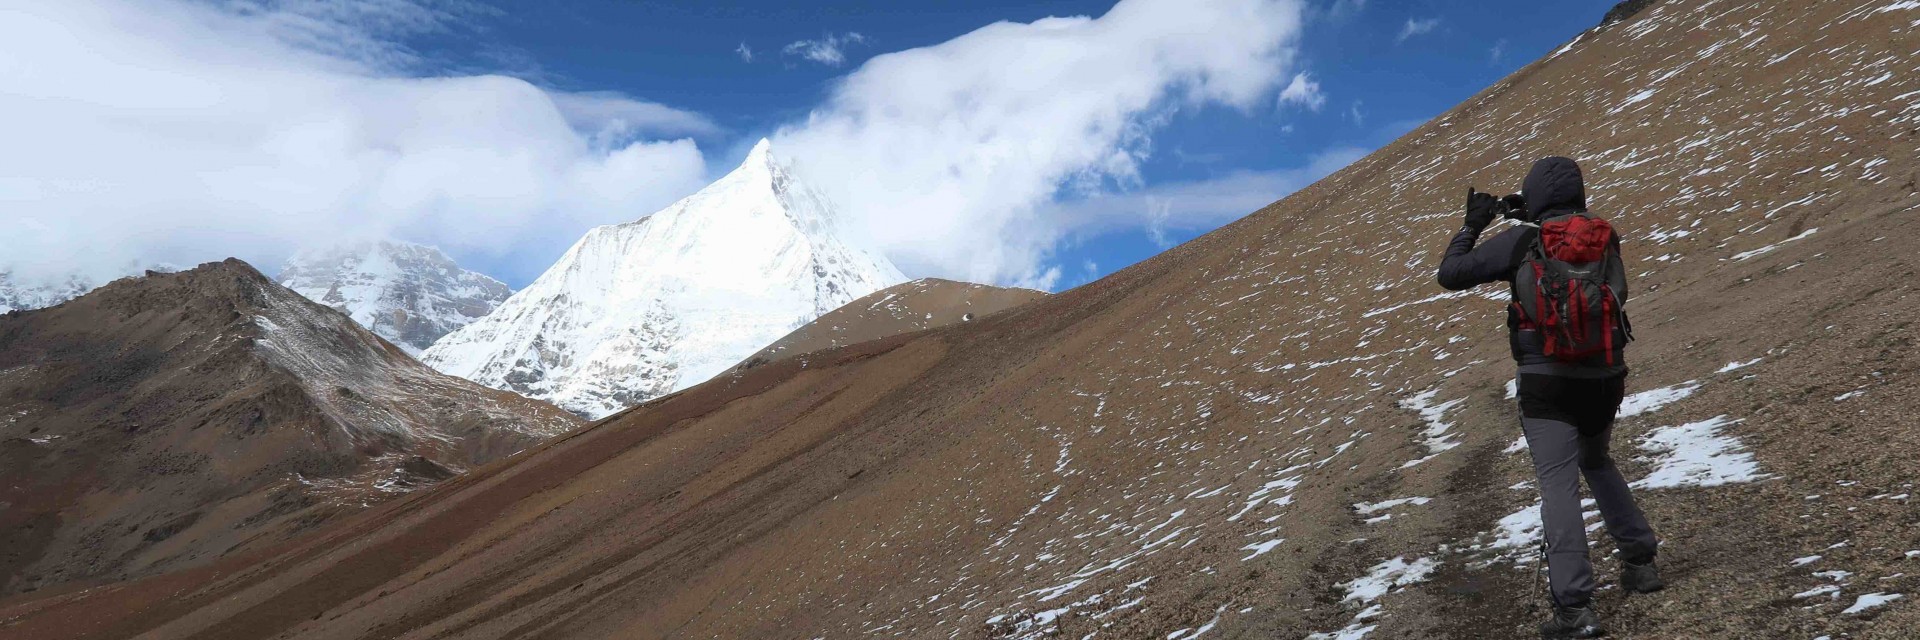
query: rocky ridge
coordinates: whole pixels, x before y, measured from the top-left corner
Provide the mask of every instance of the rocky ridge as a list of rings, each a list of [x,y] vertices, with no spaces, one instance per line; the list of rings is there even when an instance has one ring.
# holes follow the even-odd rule
[[[578,425],[577,420],[553,407],[436,373],[333,310],[271,282],[245,263],[231,260],[186,271],[124,278],[54,308],[0,315],[0,501],[0,593],[27,592],[73,582],[123,578],[202,564],[238,550],[263,546],[507,455]]]
[[[742,363],[743,367],[756,366],[774,360],[974,320],[1047,297],[1045,292],[1027,289],[999,287],[931,278],[902,283],[870,294],[825,314],[758,351]]]

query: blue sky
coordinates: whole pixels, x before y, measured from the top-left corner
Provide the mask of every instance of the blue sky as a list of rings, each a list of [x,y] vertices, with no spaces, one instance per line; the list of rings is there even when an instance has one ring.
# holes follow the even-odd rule
[[[0,199],[46,253],[19,259],[54,263],[82,253],[99,262],[193,262],[233,255],[268,264],[304,245],[377,233],[440,245],[469,267],[524,287],[590,225],[637,219],[727,171],[764,135],[808,166],[909,276],[939,276],[1066,289],[1119,269],[1239,217],[1384,144],[1595,25],[1613,1],[1159,0],[1026,2],[831,0],[772,2],[453,0],[44,0],[0,32],[33,62],[0,73],[0,131],[26,151],[0,163],[17,181],[0,185]],[[928,159],[886,148],[894,139]]]
[[[460,42],[435,42],[448,57],[484,69],[489,58],[510,60],[523,75],[573,90],[615,90],[708,115],[725,130],[704,140],[715,168],[727,168],[759,137],[779,126],[804,117],[836,79],[874,55],[937,44],[997,21],[1029,22],[1049,16],[1100,15],[1114,6],[1110,1],[995,2],[946,0],[913,2],[826,0],[808,3],[744,2],[715,7],[698,3],[642,1],[551,4],[518,0],[495,4],[503,12],[478,33],[458,34]],[[1317,154],[1345,148],[1372,151],[1597,24],[1613,0],[1437,2],[1315,2],[1301,42],[1299,65],[1319,86],[1324,102],[1317,107],[1272,105],[1248,113],[1221,106],[1178,114],[1153,134],[1152,153],[1142,167],[1146,186],[1185,180],[1203,180],[1241,170],[1278,170],[1304,167]],[[1066,289],[1122,268],[1218,226],[1205,224],[1153,230],[1134,227],[1073,235],[1048,262],[1063,268],[1056,288]],[[845,62],[825,65],[782,50],[796,42],[846,36],[858,33],[861,40],[840,45]],[[739,54],[741,44],[753,53],[750,61]]]

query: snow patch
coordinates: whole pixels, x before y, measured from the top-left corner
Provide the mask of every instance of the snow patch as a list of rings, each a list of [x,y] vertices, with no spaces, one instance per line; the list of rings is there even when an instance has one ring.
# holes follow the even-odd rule
[[[1499,550],[1525,550],[1541,539],[1543,526],[1541,504],[1537,502],[1499,519],[1493,532],[1495,539],[1488,547]]]
[[[1377,512],[1389,510],[1395,507],[1407,504],[1422,505],[1429,503],[1432,499],[1425,497],[1409,497],[1407,498],[1393,499],[1375,503],[1355,503],[1354,508],[1360,515],[1367,516]]]
[[[1646,101],[1657,92],[1653,89],[1646,89],[1635,94],[1629,97],[1620,105],[1609,112],[1609,115],[1613,115],[1618,114],[1635,104]]]
[[[1437,457],[1438,455],[1459,445],[1459,441],[1448,434],[1452,424],[1444,420],[1446,412],[1463,403],[1463,398],[1436,404],[1432,402],[1439,392],[1438,387],[1421,393],[1401,402],[1400,406],[1417,412],[1428,426],[1422,433],[1425,437],[1424,443],[1428,450],[1428,456],[1404,463],[1401,468],[1410,468]]]
[[[1736,254],[1730,258],[1734,261],[1743,261],[1772,252],[1790,243],[1805,239],[1816,233],[1819,228],[1808,229],[1797,235],[1780,242]]]
[[[1341,585],[1346,588],[1347,594],[1341,601],[1346,602],[1358,601],[1363,604],[1369,604],[1396,588],[1408,586],[1423,581],[1439,566],[1439,562],[1430,558],[1419,558],[1409,562],[1403,557],[1395,557],[1373,567],[1367,575]]]
[[[1903,594],[1877,592],[1862,595],[1858,597],[1853,605],[1842,611],[1842,615],[1849,615],[1858,614],[1904,598]]]
[[[1431,558],[1419,558],[1409,562],[1403,557],[1395,557],[1373,567],[1368,574],[1341,585],[1348,592],[1341,602],[1346,603],[1357,602],[1365,607],[1356,614],[1349,625],[1339,630],[1328,632],[1314,633],[1307,636],[1307,640],[1356,640],[1366,637],[1376,626],[1364,622],[1384,615],[1384,608],[1373,602],[1391,591],[1424,581],[1441,563]]]
[[[1337,631],[1312,633],[1306,636],[1306,640],[1362,640],[1378,625],[1363,625],[1356,623]]]
[[[1723,428],[1739,422],[1723,415],[1702,421],[1658,429],[1646,437],[1638,447],[1655,455],[1649,458],[1656,468],[1647,477],[1632,484],[1636,488],[1708,487],[1740,482],[1752,482],[1763,478],[1756,461],[1737,438],[1720,433]]]
[[[1271,540],[1247,545],[1241,548],[1243,550],[1252,550],[1251,554],[1241,560],[1249,560],[1260,555],[1270,552],[1272,549],[1285,542],[1284,538]]]
[[[1811,589],[1793,594],[1792,597],[1796,599],[1806,599],[1831,594],[1836,598],[1842,588],[1837,585],[1822,585]]]
[[[1210,621],[1199,627],[1194,629],[1183,629],[1175,631],[1167,636],[1167,640],[1192,640],[1201,636],[1215,627],[1221,621],[1221,615],[1226,607],[1222,606],[1216,613]]]
[[[1689,381],[1675,385],[1653,389],[1630,395],[1623,402],[1617,415],[1622,418],[1635,416],[1654,412],[1672,403],[1690,396],[1702,386],[1696,381]]]

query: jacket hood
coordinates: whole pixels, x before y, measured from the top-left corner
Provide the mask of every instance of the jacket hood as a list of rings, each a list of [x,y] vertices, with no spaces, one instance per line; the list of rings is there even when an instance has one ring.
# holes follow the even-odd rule
[[[1587,209],[1582,172],[1578,164],[1570,158],[1556,156],[1542,159],[1536,162],[1523,182],[1522,195],[1526,201],[1527,213],[1530,220],[1539,220],[1544,212],[1566,209],[1584,213]]]

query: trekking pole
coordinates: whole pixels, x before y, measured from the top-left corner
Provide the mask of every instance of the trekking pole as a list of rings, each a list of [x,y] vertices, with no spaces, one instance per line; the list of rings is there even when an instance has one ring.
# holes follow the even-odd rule
[[[1548,546],[1543,537],[1535,546],[1536,554],[1538,561],[1538,566],[1536,570],[1536,581],[1539,587],[1546,594],[1548,603],[1557,603],[1554,597],[1551,586],[1550,570],[1548,566]]]

